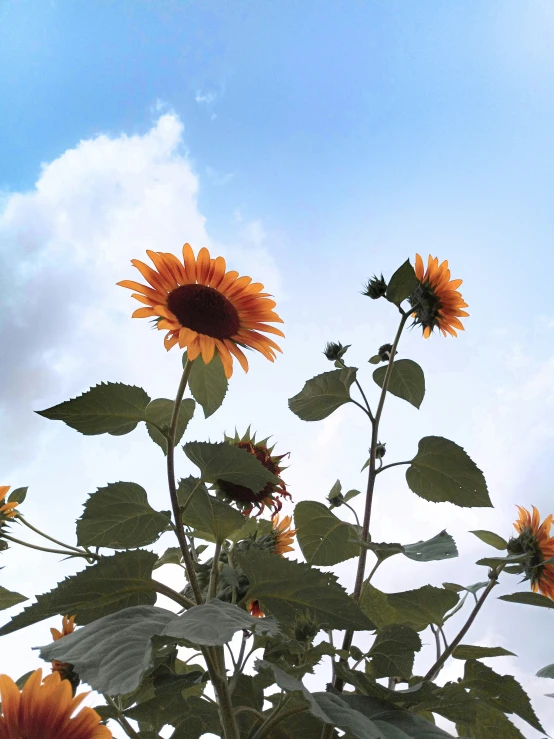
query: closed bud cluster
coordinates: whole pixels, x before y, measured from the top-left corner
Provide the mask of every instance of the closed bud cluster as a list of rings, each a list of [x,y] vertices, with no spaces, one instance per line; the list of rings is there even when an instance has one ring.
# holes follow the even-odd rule
[[[375,274],[368,282],[362,294],[374,300],[385,296],[387,288],[387,284],[382,275],[378,278]]]
[[[297,641],[302,642],[308,641],[311,642],[315,638],[319,631],[319,625],[313,616],[307,612],[298,614],[294,623],[294,637]]]
[[[343,346],[340,342],[328,342],[325,347],[324,354],[329,361],[336,361],[341,360],[343,356],[346,352],[350,346],[350,345]]]
[[[376,459],[381,459],[385,456],[386,452],[386,445],[387,444],[378,442],[375,453]]]

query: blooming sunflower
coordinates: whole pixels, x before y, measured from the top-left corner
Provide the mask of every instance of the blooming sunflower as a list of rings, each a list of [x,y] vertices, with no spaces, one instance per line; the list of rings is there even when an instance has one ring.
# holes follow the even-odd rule
[[[267,323],[282,323],[281,319],[274,311],[276,304],[268,293],[263,292],[263,284],[254,282],[247,276],[240,277],[237,271],[226,271],[226,262],[222,257],[212,258],[206,248],[201,248],[196,259],[190,244],[183,245],[183,263],[173,254],[146,250],[156,269],[134,259],[130,260],[149,284],[145,285],[129,280],[120,281],[118,285],[135,290],[133,297],[146,306],[135,310],[133,318],[155,318],[158,330],[168,330],[164,342],[167,351],[178,343],[181,349],[186,347],[189,359],[194,361],[201,353],[204,363],[209,363],[217,350],[228,378],[232,375],[234,356],[244,370],[248,372],[248,362],[242,348],[257,350],[272,362],[280,348],[275,342],[260,332],[284,336],[281,330]]]
[[[42,682],[42,670],[38,669],[30,676],[21,692],[13,680],[5,675],[0,675],[0,693],[3,711],[0,715],[0,739],[110,739],[113,733],[105,726],[100,724],[100,715],[90,707],[82,708],[72,719],[72,716],[88,693],[83,693],[73,698],[70,682],[61,679],[58,673],[47,676]]]
[[[419,283],[410,299],[413,310],[414,324],[422,324],[424,337],[428,339],[434,329],[438,328],[444,336],[448,335],[457,336],[456,329],[461,330],[465,329],[458,317],[466,317],[470,315],[462,309],[468,306],[457,289],[462,283],[461,279],[451,280],[447,260],[439,265],[438,258],[429,255],[427,269],[425,269],[421,256],[416,253],[415,266],[415,273]]]
[[[258,459],[265,468],[275,475],[278,479],[277,483],[268,482],[261,491],[256,492],[245,486],[219,479],[214,483],[214,487],[219,497],[236,503],[248,517],[255,506],[258,510],[259,516],[267,506],[276,514],[282,507],[282,498],[292,498],[279,474],[286,468],[280,466],[281,460],[288,455],[272,455],[274,447],[267,447],[267,439],[257,442],[254,434],[251,438],[249,428],[242,438],[235,433],[235,437],[225,437],[225,441],[247,451]]]
[[[270,543],[269,551],[279,556],[283,556],[287,552],[293,551],[293,543],[296,530],[291,528],[292,520],[292,516],[285,516],[281,521],[278,514],[274,514],[271,519],[272,527],[270,534],[268,535]],[[253,600],[248,605],[248,610],[253,617],[260,618],[265,615],[261,608],[258,600]],[[266,548],[262,543],[262,548]],[[266,537],[261,538],[266,540]]]
[[[74,694],[79,684],[80,680],[74,669],[73,665],[65,662],[54,660],[52,663],[52,671],[59,673],[62,680],[66,679],[71,683]],[[75,628],[74,622],[75,616],[68,617],[67,615],[62,618],[62,631],[55,628],[50,629],[54,641],[57,641],[74,632]]]
[[[550,537],[550,530],[554,521],[554,517],[551,513],[541,524],[538,510],[532,505],[532,514],[523,507],[517,506],[519,513],[519,518],[513,525],[520,535],[509,542],[508,549],[511,554],[528,554],[528,559],[523,566],[533,592],[539,592],[554,601],[554,562],[547,562],[554,557],[554,537]]]

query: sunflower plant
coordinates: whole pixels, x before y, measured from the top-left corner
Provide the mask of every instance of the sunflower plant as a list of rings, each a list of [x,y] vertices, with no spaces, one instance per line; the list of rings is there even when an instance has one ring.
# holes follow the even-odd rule
[[[379,428],[389,393],[419,408],[426,393],[423,369],[401,354],[401,338],[409,324],[420,327],[425,338],[438,333],[454,336],[462,329],[467,307],[446,263],[430,256],[426,268],[420,256],[403,264],[387,281],[383,276],[370,278],[363,295],[388,301],[399,323],[371,358],[374,392],[363,386],[362,372],[347,363],[348,345],[330,341],[322,353],[334,367],[307,381],[301,391],[289,400],[289,410],[304,422],[318,422],[346,405],[367,420],[369,456],[363,467],[366,491],[344,490],[338,480],[315,500],[294,501],[283,477],[288,456],[248,429],[214,442],[183,440],[189,423],[199,405],[207,418],[223,403],[235,360],[247,372],[247,351],[274,361],[281,348],[268,334],[283,338],[275,303],[262,284],[228,269],[224,259],[185,244],[181,260],[173,254],[148,251],[153,266],[132,260],[146,282],[121,281],[142,305],[132,316],[151,319],[164,336],[165,349],[183,349],[183,369],[174,400],[150,397],[144,389],[119,383],[101,383],[80,396],[39,412],[44,418],[63,422],[84,435],[128,435],[142,422],[166,459],[168,510],[155,510],[139,482],[114,482],[98,489],[85,501],[73,544],[59,541],[29,521],[25,513],[26,488],[0,487],[0,549],[22,545],[82,561],[82,568],[33,601],[0,628],[0,636],[56,616],[61,629],[51,628],[53,642],[38,647],[46,667],[18,678],[0,676],[0,739],[108,739],[114,730],[129,737],[191,739],[211,734],[226,739],[445,739],[452,737],[520,739],[524,736],[509,717],[516,716],[538,731],[544,731],[525,691],[512,676],[500,674],[481,660],[512,653],[502,648],[475,646],[465,639],[499,579],[517,575],[531,588],[500,597],[507,602],[550,608],[554,599],[554,537],[550,537],[552,514],[542,521],[537,510],[521,508],[510,540],[488,531],[471,532],[497,551],[477,562],[484,572],[476,583],[425,585],[408,591],[384,593],[372,584],[374,573],[394,555],[425,563],[459,556],[454,540],[444,529],[431,539],[407,544],[375,541],[371,536],[373,501],[381,475],[394,466],[405,465],[407,488],[423,499],[466,507],[492,506],[484,475],[459,444],[439,436],[425,436],[409,461],[388,461]],[[464,661],[463,677],[454,682],[440,679],[443,668],[450,658]],[[159,567],[179,567],[180,583],[173,589],[157,578]],[[331,568],[349,561],[354,589],[347,591]],[[28,598],[0,587],[1,610],[25,602]],[[164,533],[174,537],[174,545],[159,555],[151,548]],[[95,690],[96,706],[82,706],[81,682]],[[309,691],[303,679],[314,672],[326,690]],[[191,475],[176,478],[176,455],[189,466]],[[454,722],[456,735],[438,726],[437,717]],[[173,608],[156,605],[159,594],[165,596]],[[554,678],[554,664],[537,674]],[[449,619],[456,614],[461,627],[453,628]],[[29,536],[46,540],[39,547]]]

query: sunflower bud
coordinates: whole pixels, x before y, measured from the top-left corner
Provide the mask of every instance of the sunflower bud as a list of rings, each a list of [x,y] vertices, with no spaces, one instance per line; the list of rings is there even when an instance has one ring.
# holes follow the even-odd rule
[[[385,456],[386,452],[386,445],[387,444],[378,442],[377,444],[375,453],[376,459],[381,459]]]
[[[368,282],[362,294],[374,300],[385,296],[387,288],[387,284],[382,275],[379,279],[375,274]]]
[[[331,509],[335,507],[339,507],[344,501],[344,497],[342,494],[342,488],[341,484],[339,480],[337,480],[331,489],[327,497]]]
[[[313,641],[319,631],[319,625],[313,616],[308,612],[304,612],[297,615],[293,626],[295,639],[300,642]]]
[[[381,346],[378,351],[379,356],[382,361],[390,361],[391,354],[392,350],[392,344],[388,343]]]
[[[350,346],[350,345],[343,346],[340,342],[328,342],[326,345],[323,353],[329,361],[337,361],[341,360],[343,356],[346,352]]]

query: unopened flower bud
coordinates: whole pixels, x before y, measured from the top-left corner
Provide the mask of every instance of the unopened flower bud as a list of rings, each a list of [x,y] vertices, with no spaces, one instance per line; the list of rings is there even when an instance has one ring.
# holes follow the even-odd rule
[[[316,620],[310,613],[305,612],[297,615],[294,625],[294,638],[300,642],[304,642],[307,640],[311,642],[315,638],[319,631],[319,626]]]
[[[386,452],[386,445],[387,444],[378,442],[375,453],[376,459],[381,459],[385,456]]]
[[[350,345],[343,346],[340,342],[328,342],[325,347],[324,352],[326,358],[330,361],[337,361],[341,359],[348,349]]]
[[[375,274],[368,282],[362,294],[374,300],[385,296],[387,288],[387,284],[382,275],[379,279]]]

